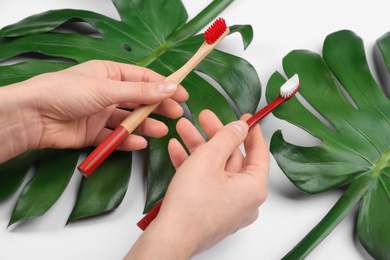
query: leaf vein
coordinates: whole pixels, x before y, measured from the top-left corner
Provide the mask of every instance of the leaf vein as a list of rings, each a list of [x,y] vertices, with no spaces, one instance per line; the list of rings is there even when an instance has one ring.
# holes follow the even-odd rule
[[[377,145],[364,133],[353,124],[350,122],[344,117],[340,115],[341,118],[343,118],[343,120],[353,128],[362,136],[373,145],[380,155],[380,156],[384,154],[383,153]]]
[[[384,118],[389,125],[390,125],[390,119],[384,114],[383,113],[368,97],[365,91],[363,91],[358,87],[357,89],[359,90],[362,95],[363,96],[364,96],[368,103]],[[357,87],[359,85],[356,80],[355,77],[352,76],[348,67],[345,63],[345,61],[344,60],[343,64],[347,72],[351,79]]]
[[[76,47],[82,49],[86,49],[94,51],[100,53],[110,56],[114,57],[121,60],[134,64],[136,64],[136,62],[132,60],[124,58],[120,56],[115,55],[111,53],[84,45],[80,46],[82,45],[63,44],[53,43],[47,44],[49,43],[40,43],[41,46],[46,46],[71,47]],[[13,44],[13,46],[18,45],[25,45],[30,46],[30,44],[24,43],[15,43],[17,44]],[[62,55],[61,57],[63,57]]]
[[[379,178],[380,182],[382,187],[389,202],[390,202],[390,194],[389,190],[388,190],[386,185],[383,181],[382,178]]]
[[[159,44],[162,45],[162,42],[160,41],[155,33],[146,22],[139,13],[139,12],[135,6],[134,2],[132,1],[130,1],[130,3],[133,7],[135,11],[135,13],[139,19],[150,32]]]
[[[114,29],[118,32],[122,33],[122,34],[140,44],[150,50],[152,51],[155,50],[144,42],[134,37],[126,31],[123,30],[118,27],[113,26],[111,23],[108,23],[105,21],[100,20],[92,18],[89,18],[89,20],[96,21],[96,22],[105,24],[108,27]],[[112,21],[118,22],[116,20],[112,19]],[[104,38],[104,34],[102,34],[103,36]]]

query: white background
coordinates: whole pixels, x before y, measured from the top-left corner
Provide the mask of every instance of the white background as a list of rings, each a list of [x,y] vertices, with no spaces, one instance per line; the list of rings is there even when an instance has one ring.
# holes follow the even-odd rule
[[[307,49],[321,53],[322,43],[327,35],[342,29],[350,29],[363,38],[371,69],[376,77],[373,60],[373,50],[376,40],[390,29],[388,22],[388,1],[373,0],[369,1],[336,0],[320,1],[301,0],[289,1],[285,0],[261,1],[240,0],[234,2],[220,15],[226,19],[228,25],[241,24],[251,24],[254,30],[254,40],[247,50],[243,52],[242,43],[238,33],[225,39],[218,48],[246,59],[256,68],[263,86],[263,94],[259,109],[265,105],[264,93],[267,81],[275,69],[283,73],[281,66],[282,58],[293,49]],[[121,206],[111,213],[64,226],[75,202],[80,175],[76,172],[64,194],[48,213],[42,217],[15,225],[7,229],[7,225],[14,205],[21,190],[9,198],[0,201],[0,259],[97,259],[121,259],[126,253],[141,233],[136,224],[141,217],[145,198],[145,190],[143,176],[143,153],[134,153],[134,163],[132,176],[127,194]],[[261,206],[259,219],[248,228],[244,229],[229,237],[213,248],[195,257],[197,259],[280,259],[314,227],[341,196],[343,190],[336,190],[317,195],[306,195],[297,190],[287,179],[271,157],[271,168],[269,178],[269,195],[267,201]],[[91,10],[115,18],[120,18],[110,0],[1,0],[0,5],[0,28],[34,14],[52,9],[70,8]],[[372,259],[359,244],[354,229],[357,216],[357,207],[347,217],[307,259]],[[302,145],[310,145],[317,142],[303,131],[269,115],[261,124],[267,143],[275,130],[282,129],[287,140]],[[183,0],[191,19],[208,4],[210,0]]]

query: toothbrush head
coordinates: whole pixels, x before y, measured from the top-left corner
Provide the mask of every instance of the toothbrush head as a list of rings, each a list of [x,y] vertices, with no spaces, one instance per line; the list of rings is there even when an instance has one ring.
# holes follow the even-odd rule
[[[224,33],[226,35],[229,31],[224,19],[222,18],[218,18],[205,32],[204,34],[205,40],[209,45],[216,43],[221,37]]]
[[[300,86],[300,84],[298,74],[296,74],[292,77],[281,86],[280,91],[280,96],[282,96],[284,98],[291,98],[298,90]]]

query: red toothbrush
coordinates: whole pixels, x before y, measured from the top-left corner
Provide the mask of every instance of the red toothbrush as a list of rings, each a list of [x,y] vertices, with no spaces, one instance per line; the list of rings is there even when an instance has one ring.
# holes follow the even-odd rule
[[[281,104],[286,101],[290,99],[298,90],[300,86],[300,84],[298,74],[295,74],[295,75],[285,82],[281,87],[279,96],[274,100],[246,121],[249,127],[249,129],[252,129],[257,123],[271,112]]]
[[[289,99],[296,94],[300,86],[299,78],[297,74],[296,74],[283,84],[280,89],[280,93],[278,97],[262,109],[246,121],[251,130],[257,123],[271,112],[281,104]],[[136,225],[144,231],[148,226],[156,217],[159,211],[163,201],[162,199],[158,204],[147,213]]]
[[[88,177],[117,147],[120,144],[133,132],[160,103],[150,105],[143,105],[134,110],[103,142],[78,166],[78,170],[85,176]],[[229,33],[229,29],[226,25],[224,18],[219,18],[208,28],[204,34],[205,38],[205,41],[191,59],[183,66],[178,70],[166,78],[165,81],[173,81],[179,84],[196,66],[201,61],[208,55],[225,36]]]

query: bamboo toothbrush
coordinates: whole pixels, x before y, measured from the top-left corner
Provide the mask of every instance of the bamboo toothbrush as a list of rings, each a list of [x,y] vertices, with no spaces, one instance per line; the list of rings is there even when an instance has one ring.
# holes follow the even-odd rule
[[[280,93],[278,97],[262,109],[246,121],[249,127],[249,130],[253,128],[257,123],[271,112],[281,104],[289,99],[296,94],[300,86],[299,78],[297,74],[296,74],[283,84],[280,89]],[[158,204],[147,213],[137,224],[140,229],[145,230],[148,226],[156,217],[160,209],[163,199]]]
[[[120,144],[144,121],[149,114],[151,114],[160,103],[149,105],[143,105],[134,110],[98,147],[78,166],[78,170],[85,176],[88,177],[117,147]],[[165,81],[173,81],[179,84],[196,66],[200,62],[208,55],[225,36],[229,33],[229,29],[226,25],[224,18],[219,18],[204,32],[205,41],[194,55],[185,65],[165,79]]]

